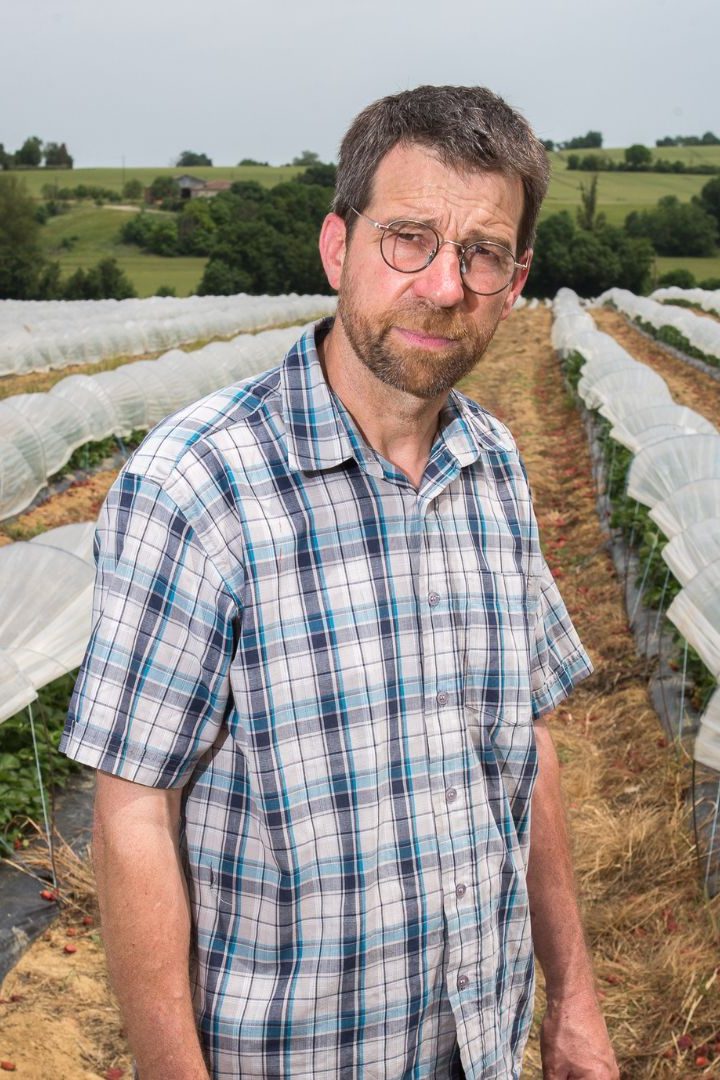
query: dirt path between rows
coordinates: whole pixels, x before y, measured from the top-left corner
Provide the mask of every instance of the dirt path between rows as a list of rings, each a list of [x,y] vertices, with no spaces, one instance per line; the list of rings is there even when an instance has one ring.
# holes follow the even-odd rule
[[[720,1076],[720,1061],[712,1046],[720,1037],[719,901],[708,904],[701,898],[683,804],[690,776],[686,758],[667,747],[647,696],[643,665],[637,660],[612,565],[596,515],[589,457],[580,418],[565,393],[559,368],[549,342],[550,312],[515,312],[463,388],[508,423],[515,434],[528,466],[545,551],[579,632],[595,663],[596,671],[553,716],[551,723],[561,762],[581,898],[603,1004],[625,1080],[656,1077]],[[97,933],[61,920],[29,950],[0,990],[4,999],[20,993],[23,999],[0,1006],[0,1058],[15,1060],[19,1077],[85,1080],[129,1075],[129,1061],[104,974]],[[536,1029],[529,1043],[523,1080],[541,1078]],[[70,955],[63,952],[68,926],[78,951]],[[543,1010],[539,991],[537,1016]]]
[[[594,308],[589,311],[597,325],[598,329],[614,337],[633,358],[650,366],[664,378],[676,402],[696,410],[720,428],[720,384],[714,379],[669,353],[660,343],[654,342],[630,324],[625,316],[608,308]]]

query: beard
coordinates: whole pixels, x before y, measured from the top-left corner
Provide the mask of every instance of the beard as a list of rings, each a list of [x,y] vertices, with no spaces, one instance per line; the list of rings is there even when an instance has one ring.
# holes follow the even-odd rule
[[[500,319],[500,311],[495,319],[480,327],[456,309],[441,308],[421,299],[408,300],[378,317],[369,318],[348,297],[355,294],[351,284],[345,282],[350,286],[339,291],[337,314],[349,342],[358,359],[380,380],[387,385],[421,399],[428,400],[445,394],[476,366],[491,341]],[[451,340],[445,348],[432,350],[391,339],[393,327]]]

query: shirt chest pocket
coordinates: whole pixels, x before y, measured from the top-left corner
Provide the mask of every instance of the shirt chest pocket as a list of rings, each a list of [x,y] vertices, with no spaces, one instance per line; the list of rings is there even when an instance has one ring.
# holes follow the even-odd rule
[[[481,570],[468,596],[465,660],[465,702],[485,727],[512,726],[531,723],[531,680],[534,661],[539,598],[539,578],[518,572],[492,573]]]

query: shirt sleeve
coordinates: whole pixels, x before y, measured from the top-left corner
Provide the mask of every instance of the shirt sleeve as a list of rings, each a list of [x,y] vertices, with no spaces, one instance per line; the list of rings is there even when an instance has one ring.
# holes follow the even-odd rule
[[[223,723],[230,695],[229,676],[238,603],[183,512],[157,482],[126,471],[116,481],[101,512],[95,544],[97,573],[93,605],[93,629],[71,702],[59,750],[77,761],[150,787],[180,787],[187,781],[197,762],[212,746]]]
[[[569,695],[575,685],[592,673],[593,666],[579,639],[553,577],[547,565],[543,559],[531,668],[532,713],[535,720],[554,708]]]

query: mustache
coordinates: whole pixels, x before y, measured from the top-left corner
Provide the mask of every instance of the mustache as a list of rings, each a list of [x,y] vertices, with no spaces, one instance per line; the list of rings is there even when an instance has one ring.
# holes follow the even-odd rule
[[[476,338],[475,327],[456,312],[451,310],[415,304],[395,309],[385,320],[387,331],[393,326],[398,326],[403,329],[438,337],[442,337],[457,340],[467,340]]]

